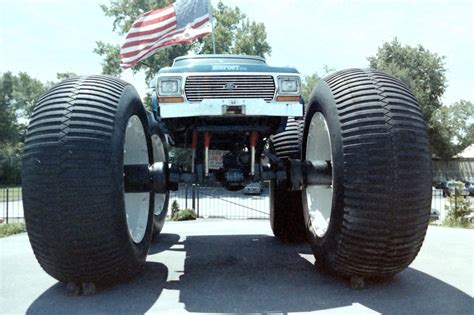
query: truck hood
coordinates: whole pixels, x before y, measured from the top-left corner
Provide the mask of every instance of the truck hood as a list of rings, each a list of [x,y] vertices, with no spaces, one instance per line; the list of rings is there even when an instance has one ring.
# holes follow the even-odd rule
[[[200,73],[217,72],[243,72],[266,73],[293,73],[297,74],[299,73],[295,68],[283,67],[272,67],[267,65],[253,64],[232,64],[218,63],[220,64],[206,65],[196,65],[181,67],[169,67],[163,68],[159,70],[158,74],[179,73],[195,73],[202,72]]]

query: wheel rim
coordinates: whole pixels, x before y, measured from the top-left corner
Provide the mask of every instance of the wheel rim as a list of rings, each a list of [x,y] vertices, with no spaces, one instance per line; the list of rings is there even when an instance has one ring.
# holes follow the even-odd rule
[[[128,231],[132,239],[135,243],[139,243],[142,241],[147,229],[150,201],[150,193],[124,193],[125,209],[127,220]],[[124,165],[143,164],[149,164],[148,148],[144,128],[139,117],[133,114],[128,121],[125,135],[124,150]]]
[[[166,162],[166,157],[164,147],[164,145],[159,136],[160,135],[154,134],[151,138],[152,142],[154,162]],[[166,201],[166,193],[163,194],[155,193],[154,200],[154,214],[155,216],[159,216],[164,210],[164,206]]]
[[[303,191],[306,201],[310,222],[317,236],[322,237],[326,234],[331,218],[332,207],[333,185],[328,186],[314,185],[307,185]],[[326,161],[332,163],[332,154],[331,143],[328,126],[325,118],[320,112],[316,112],[313,116],[310,123],[308,132],[305,159],[308,161]]]

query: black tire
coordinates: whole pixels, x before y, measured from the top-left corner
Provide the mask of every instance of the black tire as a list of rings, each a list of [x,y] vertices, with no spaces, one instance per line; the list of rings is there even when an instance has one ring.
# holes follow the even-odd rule
[[[276,186],[273,180],[270,184],[270,221],[272,230],[275,236],[284,242],[302,242],[306,240],[306,232],[302,204],[302,197],[300,191],[289,191],[284,188]],[[302,120],[298,121],[288,117],[288,121],[285,130],[280,133],[273,135],[270,140],[270,149],[273,154],[282,159],[300,159],[301,153],[301,139],[303,124]]]
[[[151,144],[146,112],[134,87],[114,77],[100,76],[71,78],[53,87],[38,100],[27,131],[22,168],[24,210],[28,235],[37,260],[45,271],[57,280],[65,282],[108,284],[126,280],[140,271],[144,264],[151,240],[153,216],[153,195],[149,194],[149,202],[140,207],[143,225],[141,229],[142,239],[134,241],[128,227],[125,205],[124,178],[125,139],[128,125],[133,119],[142,130],[146,142],[141,141],[143,150],[141,154],[149,164],[152,160]]]
[[[160,128],[158,123],[152,116],[151,112],[149,116],[153,151],[153,162],[163,162],[167,164],[169,163],[169,158],[168,147],[166,139],[164,134]],[[156,239],[162,231],[166,218],[168,210],[169,200],[169,190],[165,194],[155,194],[154,201],[154,212],[153,235],[153,239]]]
[[[306,110],[303,147],[303,157],[307,157],[309,125],[315,113],[321,113],[326,120],[333,163],[332,207],[326,232],[318,235],[309,216],[308,201],[303,190],[304,215],[308,226],[309,237],[318,265],[329,272],[348,277],[357,276],[369,278],[389,277],[406,268],[416,256],[424,239],[430,216],[431,192],[431,154],[426,128],[421,110],[413,95],[403,83],[384,73],[373,70],[350,69],[338,72],[320,81],[313,92]]]

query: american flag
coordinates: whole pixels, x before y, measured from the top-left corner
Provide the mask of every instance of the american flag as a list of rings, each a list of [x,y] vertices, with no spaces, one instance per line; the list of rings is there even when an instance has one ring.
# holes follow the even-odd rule
[[[149,57],[155,53],[161,47],[193,41],[195,39],[211,32],[209,7],[208,0],[177,0],[175,3],[164,8],[150,11],[144,13],[134,22],[129,31],[120,52],[121,60],[121,66],[125,69],[133,66],[140,61]]]

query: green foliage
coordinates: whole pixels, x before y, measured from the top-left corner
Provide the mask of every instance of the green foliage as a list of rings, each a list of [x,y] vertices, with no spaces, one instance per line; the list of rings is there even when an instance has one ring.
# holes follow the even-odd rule
[[[473,143],[474,143],[474,103],[469,101],[461,100],[450,106],[444,106],[435,112],[431,123],[432,127],[432,145],[434,150],[441,159],[448,160],[452,157],[457,155]]]
[[[216,53],[226,53],[244,54],[264,56],[271,53],[271,48],[267,41],[264,24],[251,21],[237,8],[232,8],[225,5],[220,1],[214,11],[214,33],[216,45]],[[187,54],[191,51],[198,54],[212,53],[212,38],[210,34],[190,43],[171,46],[159,50],[152,56],[132,67],[133,72],[144,70],[147,81],[153,78],[161,67],[170,66],[174,58]],[[140,14],[150,10],[164,7],[174,2],[167,0],[142,0],[138,1],[126,0],[114,0],[108,5],[100,5],[105,15],[113,19],[113,30],[122,35],[126,34],[133,23]],[[99,41],[94,51],[104,58],[102,65],[104,74],[119,76],[122,71],[120,67],[119,46],[104,43]]]
[[[183,221],[192,220],[196,220],[197,216],[195,211],[192,209],[185,209],[178,211],[173,217],[172,215],[172,220],[177,221]]]
[[[442,106],[441,97],[445,91],[446,87],[446,83],[444,57],[431,52],[420,45],[413,47],[406,45],[403,47],[396,37],[393,41],[384,43],[378,50],[376,55],[368,58],[369,64],[371,68],[382,70],[398,78],[406,84],[407,84],[421,105],[426,121],[430,123],[433,113]]]
[[[29,119],[36,101],[44,92],[54,84],[51,82],[44,83],[31,77],[26,72],[21,72],[17,75],[13,75],[10,71],[0,74],[0,184],[18,184],[20,181],[20,161],[26,127],[25,123]],[[58,75],[58,80],[71,75],[71,73],[62,73]]]
[[[8,198],[8,201],[15,201],[22,200],[22,189],[18,184],[16,187],[12,187],[10,184],[6,187],[1,188],[2,186],[0,182],[0,202],[5,202]]]
[[[472,102],[461,100],[450,106],[442,106],[441,98],[446,88],[446,83],[444,57],[431,52],[420,45],[416,47],[404,46],[396,38],[392,41],[385,43],[378,50],[376,55],[368,58],[370,67],[382,70],[398,78],[408,86],[420,103],[428,128],[433,153],[445,160],[448,160],[462,151],[474,142],[473,120],[474,112]]]
[[[171,147],[169,154],[170,162],[171,163],[180,167],[186,170],[191,170],[192,160],[192,150],[187,148],[185,148]]]
[[[77,76],[77,74],[72,72],[60,72],[62,73],[58,73],[57,72],[56,77],[58,81],[62,81],[69,78]]]
[[[114,45],[102,42],[103,41],[96,41],[97,47],[92,51],[100,56],[104,56],[103,62],[101,63],[102,67],[102,74],[115,76],[119,76],[121,74],[120,61],[120,54],[119,56],[120,49],[119,45]]]
[[[177,200],[175,200],[172,202],[171,209],[171,217],[173,218],[180,209]]]
[[[14,87],[15,83],[15,77],[9,72],[5,72],[0,78],[0,146],[3,147],[9,143],[16,143],[19,139],[19,135],[20,127],[17,122],[14,103],[13,94]]]
[[[13,88],[13,95],[12,104],[19,112],[20,116],[27,118],[31,115],[35,102],[50,86],[49,84],[45,84],[38,80],[30,77],[27,73],[21,72],[15,77]]]
[[[18,142],[14,143],[4,143],[0,149],[0,185],[16,185],[20,184],[21,180],[21,157],[23,146],[23,142]]]
[[[309,76],[305,76],[303,81],[302,84],[302,95],[304,99],[305,102],[309,102],[310,96],[315,86],[320,79],[319,75],[315,72],[315,73]]]
[[[454,227],[472,227],[473,223],[469,217],[474,211],[474,209],[470,202],[470,198],[465,198],[460,194],[464,186],[463,182],[458,181],[456,184],[455,193],[449,197],[449,202],[446,206],[446,210],[448,211],[448,215],[443,222],[443,225]]]
[[[267,36],[264,24],[250,21],[242,11],[238,7],[232,8],[225,5],[221,0],[213,11],[213,15],[215,19],[214,28],[214,32],[216,47],[216,53],[221,54],[233,54],[256,55],[264,57],[271,53],[271,48],[267,41]],[[194,45],[194,51],[199,54],[212,53],[212,36],[208,35],[199,40],[200,45]]]
[[[321,78],[318,74],[317,72],[316,72],[311,75],[307,76],[304,77],[302,84],[302,95],[306,104],[309,100],[312,92],[314,88],[318,82]],[[323,68],[324,72],[323,76],[325,76],[330,73],[335,71],[335,69],[330,67],[324,64]]]
[[[176,221],[194,220],[198,217],[193,209],[183,209],[181,210],[177,201],[175,200],[174,200],[171,205],[171,220]]]
[[[0,224],[0,238],[6,237],[11,235],[20,233],[25,232],[26,232],[26,227],[24,223],[14,223],[10,224]]]
[[[20,181],[20,159],[23,146],[23,140],[26,127],[23,123],[31,114],[36,99],[47,90],[48,85],[30,77],[27,73],[21,72],[17,75],[13,75],[10,71],[0,75],[0,175],[0,184],[18,184]]]

